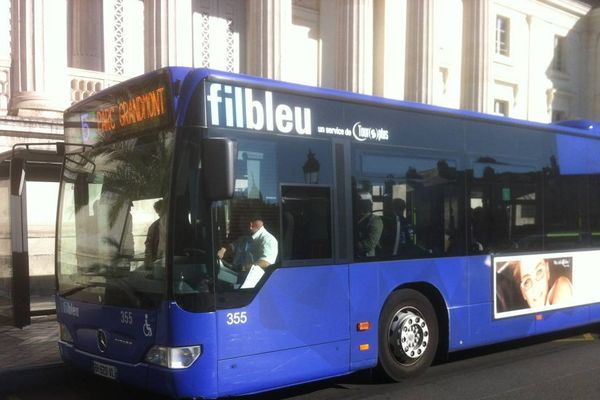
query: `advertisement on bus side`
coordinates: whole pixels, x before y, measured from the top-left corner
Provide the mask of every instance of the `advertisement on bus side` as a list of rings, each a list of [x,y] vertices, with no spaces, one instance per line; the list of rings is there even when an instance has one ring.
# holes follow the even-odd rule
[[[516,316],[593,303],[600,301],[600,292],[598,292],[597,284],[600,273],[597,264],[600,257],[600,251],[569,252],[502,256],[493,258],[494,278],[494,318],[502,318]]]

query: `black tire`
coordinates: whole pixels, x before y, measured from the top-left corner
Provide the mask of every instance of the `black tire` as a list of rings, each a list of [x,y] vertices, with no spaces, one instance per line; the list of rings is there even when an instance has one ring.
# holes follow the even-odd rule
[[[378,371],[391,380],[398,382],[420,375],[429,367],[434,359],[437,350],[439,338],[439,326],[436,313],[433,307],[426,297],[419,292],[411,289],[404,289],[393,292],[387,300],[380,315],[378,336],[379,350],[379,356]]]

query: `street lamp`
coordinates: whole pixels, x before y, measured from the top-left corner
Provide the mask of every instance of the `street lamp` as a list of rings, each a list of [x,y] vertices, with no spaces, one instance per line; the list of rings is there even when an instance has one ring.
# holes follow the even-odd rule
[[[317,184],[319,180],[319,175],[320,165],[319,161],[315,158],[315,154],[309,149],[307,156],[307,160],[303,167],[304,177],[305,183],[312,184]]]

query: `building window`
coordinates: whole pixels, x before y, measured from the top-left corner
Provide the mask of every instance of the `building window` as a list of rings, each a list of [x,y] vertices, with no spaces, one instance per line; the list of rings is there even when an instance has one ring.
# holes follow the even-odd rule
[[[241,58],[241,44],[245,40],[242,36],[244,29],[245,8],[240,6],[237,0],[222,0],[218,2],[209,0],[198,0],[193,3],[192,25],[193,43],[192,53],[193,57],[193,66],[212,68],[232,72],[240,72]]]
[[[565,63],[564,59],[565,55],[565,38],[558,35],[554,37],[554,54],[552,66],[555,71],[565,72]]]
[[[509,37],[510,31],[509,18],[501,16],[497,16],[496,21],[496,31],[495,50],[496,54],[505,56],[509,56]]]
[[[504,100],[500,100],[496,99],[495,101],[494,99],[494,113],[501,116],[508,117],[509,115],[509,102]]]

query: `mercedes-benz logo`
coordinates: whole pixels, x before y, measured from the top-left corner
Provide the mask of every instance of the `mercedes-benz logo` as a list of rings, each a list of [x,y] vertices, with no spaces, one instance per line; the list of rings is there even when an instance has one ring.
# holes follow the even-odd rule
[[[97,342],[98,348],[103,354],[107,349],[108,345],[108,341],[107,334],[104,330],[100,329],[99,329],[97,333]]]

